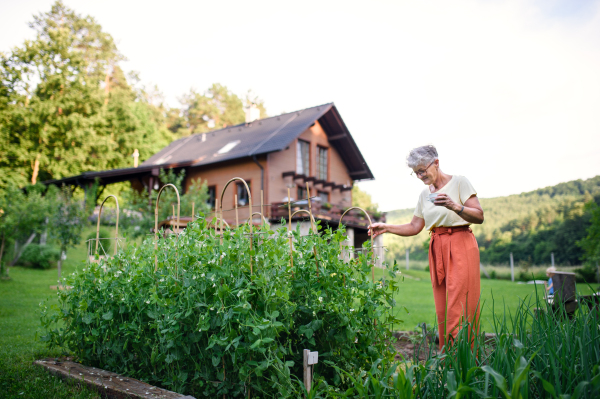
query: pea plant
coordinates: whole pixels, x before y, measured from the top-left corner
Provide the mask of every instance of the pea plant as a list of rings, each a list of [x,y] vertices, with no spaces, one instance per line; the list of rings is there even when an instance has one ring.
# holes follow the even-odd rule
[[[202,216],[177,235],[160,238],[156,251],[151,238],[138,247],[130,246],[111,258],[87,264],[79,271],[67,277],[66,284],[73,288],[58,292],[58,305],[41,308],[42,331],[39,337],[51,347],[61,347],[77,356],[82,363],[110,370],[182,393],[211,397],[301,397],[302,349],[318,350],[321,361],[315,371],[315,379],[325,381],[331,389],[341,392],[349,388],[349,382],[339,374],[339,370],[369,370],[377,359],[393,359],[390,325],[398,322],[392,314],[393,294],[399,290],[394,279],[371,281],[369,254],[360,254],[349,261],[343,261],[340,244],[345,238],[343,229],[321,229],[319,233],[301,237],[299,229],[290,232],[282,225],[276,232],[264,227],[253,232],[245,225],[216,234]],[[290,234],[294,240],[292,252],[289,243]]]

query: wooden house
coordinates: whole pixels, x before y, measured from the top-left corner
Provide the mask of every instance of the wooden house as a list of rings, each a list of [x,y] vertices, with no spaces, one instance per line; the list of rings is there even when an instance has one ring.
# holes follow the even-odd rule
[[[337,227],[342,212],[352,206],[352,187],[356,181],[374,179],[373,175],[334,104],[330,103],[259,120],[248,120],[244,123],[205,133],[192,135],[175,141],[145,161],[138,167],[85,173],[81,175],[45,183],[62,184],[75,184],[85,187],[96,179],[103,185],[121,181],[130,181],[133,187],[139,190],[157,190],[162,185],[158,178],[160,169],[186,170],[184,190],[196,179],[206,181],[209,189],[210,201],[213,208],[217,198],[222,202],[225,218],[229,224],[235,223],[234,209],[237,201],[239,220],[249,219],[248,196],[242,183],[232,183],[222,195],[223,186],[233,177],[239,177],[245,180],[250,188],[254,212],[259,211],[262,190],[264,205],[263,212],[272,224],[279,224],[282,218],[288,220],[288,209],[282,206],[288,199],[288,189],[292,201],[307,199],[307,182],[310,191],[315,218],[327,225]],[[358,212],[353,212],[344,217],[351,243],[359,247],[367,238],[368,220]],[[308,229],[308,224],[299,216],[292,221],[302,224],[302,229]],[[385,216],[371,215],[378,221]],[[294,206],[301,207],[307,203],[300,202]],[[182,217],[182,223],[186,223],[189,218]]]

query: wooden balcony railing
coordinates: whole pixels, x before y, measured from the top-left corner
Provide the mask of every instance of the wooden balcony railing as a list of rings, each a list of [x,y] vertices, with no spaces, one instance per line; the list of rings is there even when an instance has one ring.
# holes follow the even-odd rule
[[[337,226],[344,211],[349,208],[340,205],[325,203],[318,201],[312,201],[311,204],[313,215],[315,219],[324,221],[328,224]],[[363,213],[357,210],[351,210],[344,218],[344,224],[350,227],[359,228],[367,228],[370,223]],[[287,203],[282,202],[280,203],[273,203],[271,206],[270,220],[274,222],[280,221],[282,218],[287,220],[289,213],[287,207]],[[368,212],[373,222],[385,222],[386,218],[384,213]],[[292,213],[300,209],[308,209],[307,201],[299,201],[292,204]],[[306,219],[306,214],[300,214],[292,218],[293,221]]]

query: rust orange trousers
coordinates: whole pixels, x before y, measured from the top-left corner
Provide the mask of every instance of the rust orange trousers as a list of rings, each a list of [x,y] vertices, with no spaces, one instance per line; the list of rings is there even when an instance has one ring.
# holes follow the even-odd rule
[[[439,345],[440,349],[445,345],[447,338],[456,338],[459,328],[467,317],[470,323],[474,323],[479,317],[480,281],[480,258],[478,245],[471,230],[467,225],[458,227],[440,227],[432,229],[429,250],[429,264],[440,337]]]

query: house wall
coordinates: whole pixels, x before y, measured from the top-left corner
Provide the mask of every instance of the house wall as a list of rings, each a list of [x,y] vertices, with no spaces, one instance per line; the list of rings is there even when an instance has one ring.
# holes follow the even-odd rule
[[[328,177],[327,181],[349,185],[353,182],[348,173],[347,168],[336,149],[330,146],[327,136],[321,125],[317,122],[300,135],[299,139],[310,143],[310,176],[316,176],[317,146],[329,148],[328,159]],[[302,184],[301,180],[294,181],[291,177],[282,178],[282,172],[296,171],[296,161],[298,140],[295,140],[289,147],[282,151],[268,154],[269,185],[268,198],[269,203],[276,202],[282,202],[287,196],[288,186]],[[330,187],[324,188],[320,185],[315,186],[311,181],[309,185],[312,194],[316,194],[316,190],[329,192],[328,202],[348,206],[352,204],[352,196],[351,191],[334,190]],[[297,191],[295,186],[290,189],[292,198],[297,199]]]
[[[221,192],[229,180],[234,177],[239,177],[250,183],[250,188],[252,199],[254,212],[258,212],[260,208],[261,174],[261,170],[257,164],[250,158],[237,160],[201,167],[190,168],[186,174],[185,189],[187,189],[193,180],[200,179],[207,182],[207,186],[216,186],[216,198],[223,201],[223,210],[228,210],[235,207],[235,202],[236,186],[235,182],[230,183],[226,190],[222,200]],[[265,191],[267,190],[266,161],[266,156],[260,156],[256,158],[265,170]],[[249,217],[248,208],[240,208],[238,211],[239,220],[245,220]],[[235,220],[235,210],[224,212],[225,218],[228,222]],[[266,196],[265,197],[265,203],[267,203]]]

